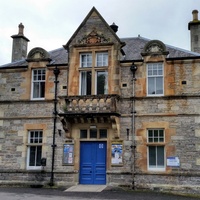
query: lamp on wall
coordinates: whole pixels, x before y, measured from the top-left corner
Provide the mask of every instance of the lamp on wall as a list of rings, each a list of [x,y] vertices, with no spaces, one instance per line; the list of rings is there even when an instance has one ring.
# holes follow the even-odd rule
[[[135,72],[137,71],[137,67],[133,62],[131,66],[130,65],[130,70],[133,74],[134,79],[135,77]]]

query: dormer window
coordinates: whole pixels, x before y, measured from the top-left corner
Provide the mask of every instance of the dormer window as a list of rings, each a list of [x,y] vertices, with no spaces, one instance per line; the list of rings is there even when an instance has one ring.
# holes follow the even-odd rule
[[[80,73],[80,95],[88,95],[103,94],[107,94],[108,92],[108,71],[107,73],[108,67],[108,52],[97,52],[93,51],[91,52],[85,53],[81,53],[80,56],[80,69],[79,67]]]

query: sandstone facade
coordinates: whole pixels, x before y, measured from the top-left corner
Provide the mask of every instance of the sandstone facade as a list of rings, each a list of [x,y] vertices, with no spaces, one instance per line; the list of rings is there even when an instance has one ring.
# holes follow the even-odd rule
[[[200,54],[182,50],[168,46],[157,40],[151,41],[140,37],[134,38],[120,39],[117,35],[105,21],[95,8],[93,8],[76,31],[63,48],[48,53],[43,48],[35,48],[30,51],[26,60],[8,64],[0,67],[0,184],[37,184],[48,185],[53,172],[53,183],[62,186],[84,183],[86,174],[81,174],[82,166],[81,156],[85,153],[81,151],[81,144],[99,144],[98,148],[102,148],[101,143],[106,144],[104,184],[111,185],[120,185],[143,189],[177,190],[198,192],[200,177],[200,102],[199,98],[200,92]],[[40,95],[45,94],[40,98],[34,98],[34,78],[36,77],[38,83],[43,82],[42,70],[45,70],[45,86],[43,92],[43,83],[40,86]],[[46,165],[42,166],[37,164],[33,166],[29,163],[32,151],[34,151],[36,161],[39,154],[35,149],[39,150],[41,145],[41,155],[37,159],[46,158]],[[91,84],[88,94],[81,94],[84,83],[84,73],[90,76]],[[160,89],[152,93],[148,92],[152,86],[152,77],[161,84],[153,83]],[[42,142],[38,139],[33,138],[28,134],[42,131]],[[99,54],[107,64],[98,66],[96,60]],[[103,73],[103,78],[98,86],[97,84],[98,72]],[[59,69],[58,82],[55,81],[54,68]],[[106,85],[103,93],[98,93],[98,87],[102,88],[102,84]],[[72,151],[65,153],[65,147],[71,147]],[[83,60],[89,65],[85,67],[81,67]],[[58,88],[55,100],[55,84]],[[95,176],[99,173],[89,170]],[[54,159],[52,155],[53,151],[55,146]],[[117,146],[119,151],[116,156]],[[52,162],[54,167],[52,172]],[[87,57],[86,61],[82,58]]]

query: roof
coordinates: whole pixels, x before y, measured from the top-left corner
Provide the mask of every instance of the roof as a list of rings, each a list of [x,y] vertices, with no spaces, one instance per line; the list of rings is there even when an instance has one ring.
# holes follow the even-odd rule
[[[121,41],[126,43],[127,44],[123,47],[124,53],[125,51],[125,56],[124,60],[138,60],[142,59],[141,53],[145,45],[150,41],[152,40],[148,39],[147,39],[140,36],[136,37],[128,38],[121,38]],[[200,56],[200,54],[195,52],[193,52],[179,48],[169,45],[165,44],[166,46],[166,50],[169,51],[167,58],[178,58],[195,57]]]
[[[138,36],[139,37],[121,38],[120,37],[121,42],[125,42],[127,44],[122,48],[125,54],[125,56],[121,59],[124,61],[128,61],[141,60],[142,58],[141,53],[146,43],[147,44],[151,40]],[[181,58],[185,59],[186,58],[191,58],[200,57],[200,53],[193,52],[165,44],[166,46],[166,50],[169,51],[167,58],[173,58],[171,59]],[[68,52],[62,47],[49,52],[48,52],[50,56],[51,60],[50,65],[67,65],[68,63]],[[28,62],[24,59],[19,61],[7,64],[0,66],[0,68],[8,68],[28,66]]]

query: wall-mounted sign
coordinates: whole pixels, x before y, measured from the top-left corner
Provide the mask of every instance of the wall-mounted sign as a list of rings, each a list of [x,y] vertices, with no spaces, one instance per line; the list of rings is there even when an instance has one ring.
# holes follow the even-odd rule
[[[63,164],[67,164],[70,165],[74,163],[74,144],[64,144],[63,149]]]
[[[123,164],[123,147],[122,143],[114,143],[116,142],[112,143],[111,152],[112,156],[111,157],[111,164],[114,165],[119,165]]]
[[[167,157],[167,166],[172,167],[179,167],[180,165],[180,161],[178,157]]]

